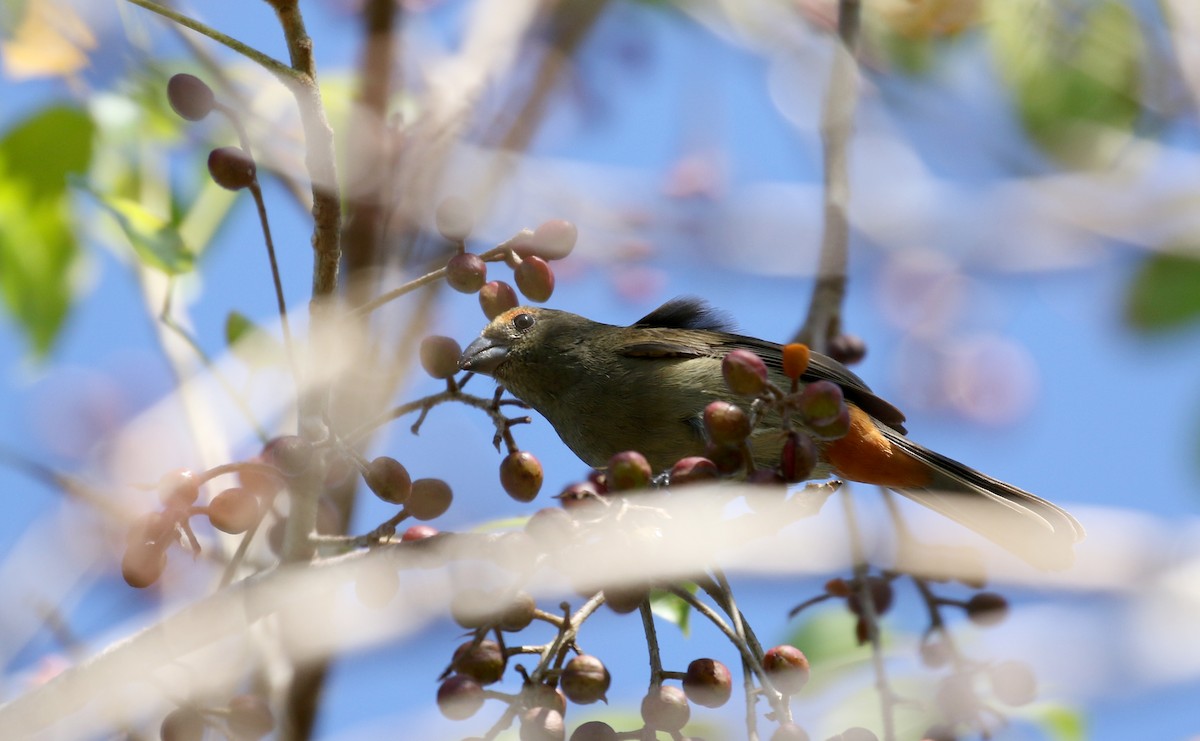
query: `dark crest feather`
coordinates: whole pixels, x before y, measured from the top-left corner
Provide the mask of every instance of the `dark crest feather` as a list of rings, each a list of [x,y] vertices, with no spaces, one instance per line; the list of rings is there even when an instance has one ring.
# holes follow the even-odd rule
[[[632,327],[701,330],[720,332],[734,332],[734,326],[730,319],[697,297],[679,297],[670,300],[634,323]]]

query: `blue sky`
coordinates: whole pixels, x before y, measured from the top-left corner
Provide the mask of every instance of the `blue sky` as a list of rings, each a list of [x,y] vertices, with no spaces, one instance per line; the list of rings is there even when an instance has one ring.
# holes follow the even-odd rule
[[[1161,202],[1196,192],[1197,177],[1179,163],[1193,163],[1200,140],[1194,114],[1180,112],[1154,132],[1170,146],[1128,171],[1136,146],[1108,172],[1058,176],[1023,135],[978,37],[950,49],[935,72],[919,79],[868,71],[858,112],[851,179],[852,256],[845,325],[868,342],[869,355],[855,371],[909,414],[910,436],[924,444],[1086,515],[1096,508],[1132,509],[1173,524],[1162,531],[1182,540],[1196,513],[1200,488],[1200,325],[1147,339],[1126,327],[1121,310],[1130,277],[1148,248],[1195,235],[1189,216],[1167,225],[1154,217]],[[817,35],[801,36],[791,57],[750,35],[730,40],[691,20],[641,5],[620,4],[598,25],[524,161],[480,230],[484,241],[555,216],[580,224],[580,249],[563,264],[552,305],[612,323],[629,323],[676,294],[702,295],[731,315],[744,333],[779,341],[790,336],[803,316],[820,229],[818,108],[829,55]],[[171,391],[172,384],[129,270],[93,244],[73,316],[48,364],[33,364],[16,326],[0,321],[0,445],[49,464],[84,468],[97,459],[87,443]],[[584,470],[542,420],[517,431],[522,446],[537,452],[548,472],[545,492],[533,506],[514,505],[495,485],[490,423],[469,409],[437,409],[417,439],[401,423],[380,447],[413,464],[413,475],[445,475],[468,502],[445,517],[446,529],[529,513]],[[443,621],[415,639],[356,655],[335,672],[322,736],[352,737],[405,712],[442,729],[429,715],[436,674],[458,640],[458,629]],[[1087,718],[1088,739],[1184,738],[1196,732],[1195,673],[1170,681],[1147,674],[1063,693]],[[242,200],[202,265],[193,312],[202,345],[219,353],[225,312],[234,308],[270,325],[274,305],[249,201]],[[1087,637],[1136,629],[1137,600],[1107,591],[1060,596],[1014,589],[1013,597],[1035,617],[1061,606]],[[71,600],[70,619],[77,634],[103,642],[122,633],[148,603],[105,575]],[[20,552],[20,538],[58,509],[59,495],[2,466],[0,485],[11,497],[0,531],[0,555]],[[307,221],[270,182],[266,188],[290,301],[302,307],[308,284]],[[743,605],[764,634],[781,639],[789,628],[781,613],[819,587],[816,581],[786,587],[798,597],[779,604],[779,582],[746,578]],[[460,38],[468,4],[452,1],[411,17],[411,47],[435,53]],[[322,5],[309,15],[322,71],[353,63],[352,20]],[[605,617],[597,625],[592,645],[609,645],[614,676],[640,676],[645,664],[636,642],[621,642],[632,623]],[[928,374],[958,364],[984,372],[973,398],[999,399],[1000,411],[931,393]],[[64,86],[3,80],[1,122],[5,127],[42,102],[71,95]],[[434,330],[468,342],[485,322],[473,297],[446,293]],[[208,19],[238,18],[237,36],[282,54],[264,7],[207,7]],[[28,646],[8,653],[7,673],[26,670],[54,647],[41,633]],[[91,82],[103,88],[130,62],[106,55]],[[181,52],[154,21],[155,47],[166,59]],[[363,530],[387,516],[371,502],[357,514]],[[682,664],[699,649],[692,643],[664,638]],[[1029,631],[1009,634],[1020,654],[1037,649]],[[437,387],[418,378],[402,394],[406,399]],[[911,610],[896,617],[901,631],[920,628]],[[697,186],[692,197],[663,195],[681,182]],[[1038,738],[1018,722],[1002,738]],[[640,679],[613,699],[637,701]],[[1013,371],[996,379],[992,362],[1013,363]],[[985,648],[1002,653],[1001,638],[982,639]],[[439,440],[468,440],[450,451]],[[1137,652],[1134,635],[1119,650]]]

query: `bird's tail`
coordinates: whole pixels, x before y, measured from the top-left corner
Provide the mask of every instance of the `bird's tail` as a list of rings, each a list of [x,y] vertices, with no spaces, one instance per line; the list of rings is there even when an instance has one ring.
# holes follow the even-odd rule
[[[1084,530],[1077,520],[1062,508],[1033,494],[988,476],[913,442],[898,432],[881,425],[880,430],[893,445],[928,467],[931,477],[929,485],[918,488],[894,489],[899,493],[975,531],[1038,568],[1046,570],[1066,569],[1074,562],[1074,544],[1082,539]]]

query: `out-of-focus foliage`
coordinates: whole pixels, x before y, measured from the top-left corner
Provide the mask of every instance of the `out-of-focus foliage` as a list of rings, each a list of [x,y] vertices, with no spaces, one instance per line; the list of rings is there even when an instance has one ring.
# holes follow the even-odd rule
[[[1111,152],[1110,140],[1124,141],[1141,112],[1140,91],[1144,46],[1136,16],[1125,4],[1111,0],[1100,2],[1047,2],[1043,0],[992,0],[987,28],[998,71],[1013,96],[1017,112],[1030,136],[1062,164],[1078,167],[1104,163]]]
[[[71,296],[70,271],[79,248],[71,227],[71,202],[67,176],[85,172],[91,160],[94,126],[87,114],[74,107],[52,106],[39,111],[8,131],[0,141],[0,294],[8,311],[27,335],[37,356],[47,355],[67,317]]]
[[[1134,328],[1148,332],[1170,330],[1200,319],[1200,253],[1194,251],[1189,254],[1175,250],[1150,255],[1143,263],[1131,282],[1127,298],[1126,309],[1127,320]]]

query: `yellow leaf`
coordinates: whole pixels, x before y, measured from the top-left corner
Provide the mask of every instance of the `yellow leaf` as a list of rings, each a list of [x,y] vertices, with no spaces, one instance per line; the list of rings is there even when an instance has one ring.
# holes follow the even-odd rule
[[[56,0],[41,0],[27,5],[26,14],[15,30],[11,39],[0,43],[0,58],[7,74],[14,79],[72,75],[89,64],[87,53],[96,47],[96,39],[72,8]]]

